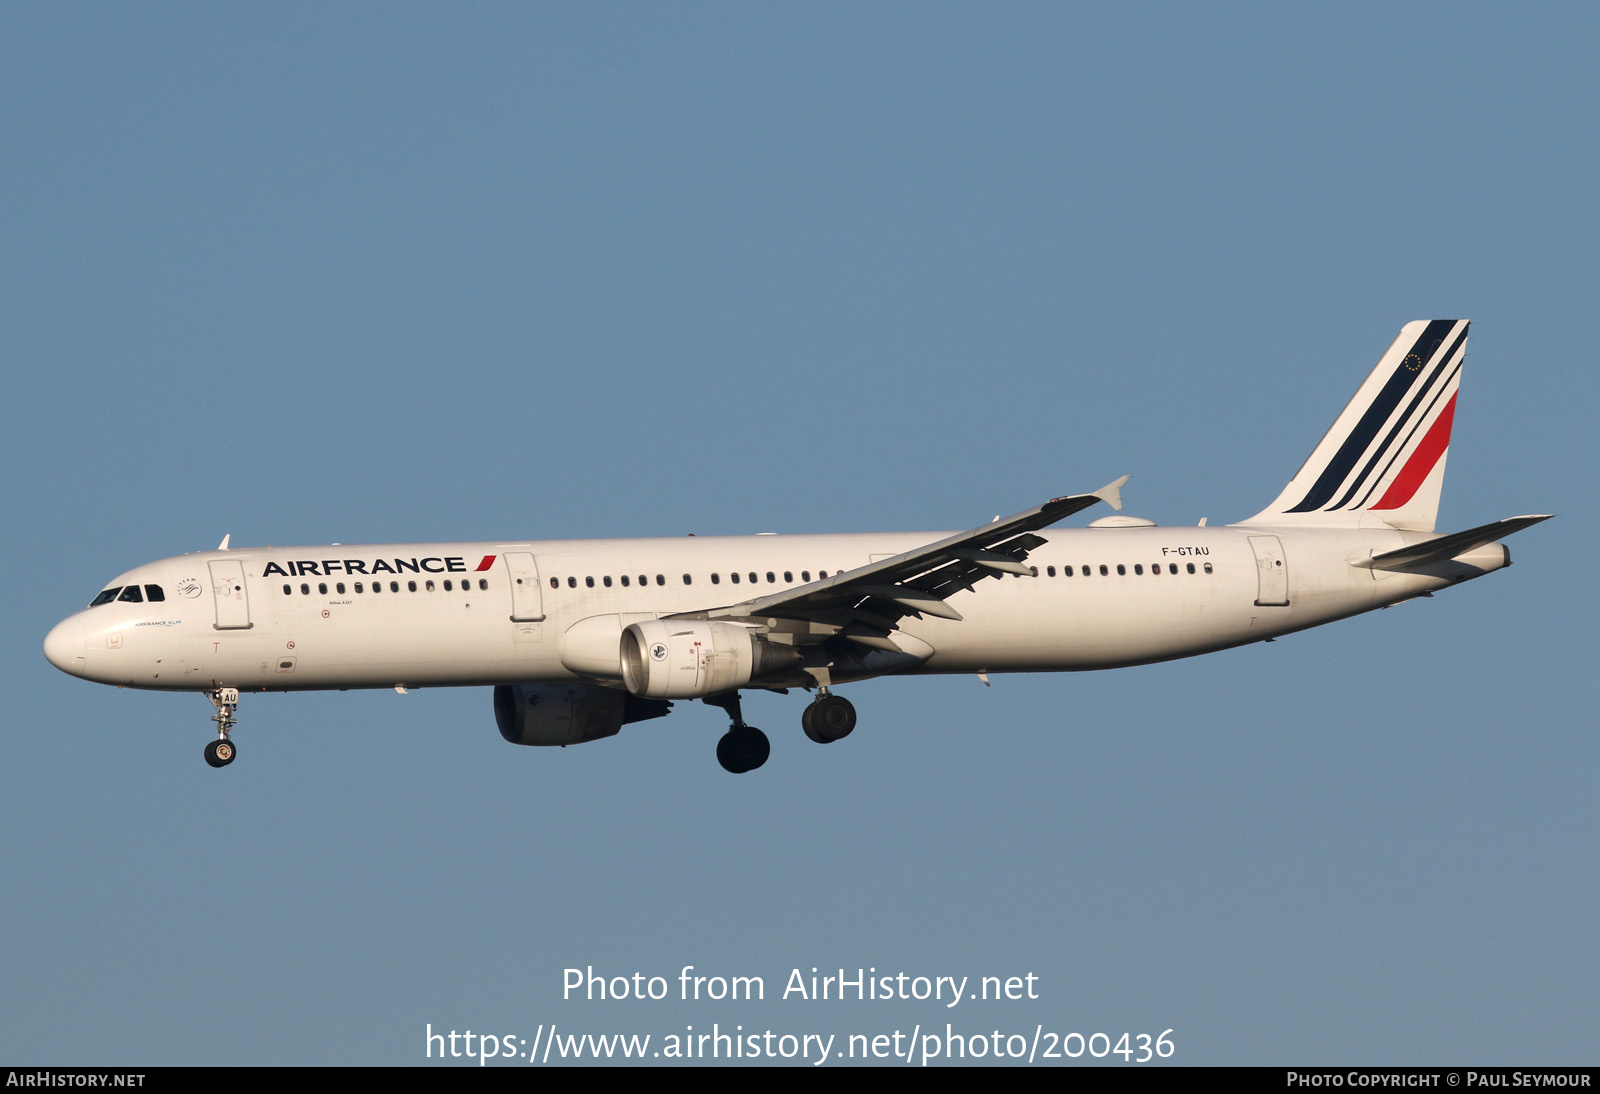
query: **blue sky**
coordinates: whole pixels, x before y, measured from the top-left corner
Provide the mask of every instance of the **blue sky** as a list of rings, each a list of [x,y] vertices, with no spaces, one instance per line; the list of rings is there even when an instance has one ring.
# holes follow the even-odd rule
[[[0,745],[0,1063],[423,1063],[424,1029],[673,1033],[687,1026],[876,1034],[933,1022],[973,1031],[1173,1032],[1179,1063],[1595,1063],[1597,861],[1594,521],[1595,15],[1587,5],[356,5],[11,5],[0,16],[0,412],[13,589],[0,682],[10,702]],[[486,689],[246,697],[237,765],[215,773],[200,759],[211,709],[201,698],[98,688],[55,672],[39,653],[44,633],[120,571],[153,558],[235,544],[960,528],[1128,473],[1127,512],[1172,524],[1241,519],[1272,499],[1404,321],[1456,315],[1474,319],[1441,516],[1444,529],[1535,511],[1562,517],[1512,539],[1513,569],[1440,596],[1274,643],[1169,665],[1087,675],[874,681],[849,688],[863,723],[849,741],[822,750],[799,734],[800,697],[752,697],[746,712],[775,742],[767,768],[735,779],[714,764],[721,714],[696,704],[581,749],[514,749],[497,736]],[[791,968],[1038,977],[1041,999],[946,1011],[928,1003],[803,1003],[775,999]],[[563,968],[674,976],[686,966],[767,979],[759,1005],[562,1001]]]

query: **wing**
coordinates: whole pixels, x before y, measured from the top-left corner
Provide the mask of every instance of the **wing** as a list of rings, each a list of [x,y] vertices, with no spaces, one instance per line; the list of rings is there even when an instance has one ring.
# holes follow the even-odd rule
[[[841,638],[866,647],[899,654],[902,650],[889,637],[904,617],[928,615],[960,621],[961,616],[945,599],[957,591],[972,589],[978,581],[1007,574],[1032,574],[1023,561],[1033,549],[1046,541],[1033,533],[1101,501],[1121,509],[1120,488],[1129,478],[1124,476],[1096,491],[1053,499],[1038,507],[867,565],[774,594],[707,611],[687,613],[674,617],[741,621],[774,618],[806,625],[801,642]]]

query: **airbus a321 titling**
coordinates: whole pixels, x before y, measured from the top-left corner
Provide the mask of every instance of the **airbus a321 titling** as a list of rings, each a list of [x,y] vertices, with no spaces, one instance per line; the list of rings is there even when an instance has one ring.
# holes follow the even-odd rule
[[[1119,511],[1122,479],[962,532],[403,544],[288,548],[230,548],[156,561],[123,574],[50,632],[43,646],[50,663],[72,675],[116,686],[205,693],[215,708],[216,737],[204,750],[214,768],[230,764],[240,692],[451,686],[492,686],[494,717],[505,740],[522,745],[571,745],[613,736],[625,724],[666,715],[675,700],[699,700],[726,710],[732,724],[716,745],[719,762],[731,773],[753,771],[768,759],[769,739],[741,716],[740,690],[814,691],[800,718],[807,738],[835,743],[856,728],[856,712],[837,686],[882,675],[1091,670],[1159,662],[1257,642],[1422,596],[1509,566],[1509,552],[1498,540],[1549,515],[1518,516],[1447,535],[1434,531],[1469,323],[1438,319],[1408,323],[1276,501],[1255,515],[1230,526],[1164,527],[1131,516],[1107,515],[1080,529],[1046,530],[1101,501]]]

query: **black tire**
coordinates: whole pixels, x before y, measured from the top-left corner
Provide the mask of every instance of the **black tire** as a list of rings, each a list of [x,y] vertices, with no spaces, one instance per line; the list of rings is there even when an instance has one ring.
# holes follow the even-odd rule
[[[226,766],[232,762],[236,756],[236,750],[231,741],[219,739],[209,742],[205,748],[204,753],[206,762],[212,767],[217,768]]]
[[[833,739],[825,734],[818,726],[814,717],[816,705],[814,701],[803,710],[801,719],[803,730],[808,739],[819,744],[831,743]]]
[[[815,727],[815,736],[808,730],[808,737],[827,743],[839,740],[849,735],[855,728],[857,721],[856,709],[847,699],[836,695],[827,695],[816,700],[808,710],[810,727]]]
[[[719,763],[730,773],[743,774],[761,767],[767,760],[770,754],[770,742],[765,733],[753,727],[746,726],[732,728],[720,738],[716,750]]]

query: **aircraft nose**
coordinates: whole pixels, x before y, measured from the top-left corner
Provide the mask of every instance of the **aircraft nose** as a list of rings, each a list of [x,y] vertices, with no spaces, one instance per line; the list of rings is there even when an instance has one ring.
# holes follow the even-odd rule
[[[45,656],[56,668],[73,675],[82,675],[86,662],[86,632],[82,621],[75,617],[62,621],[48,633],[43,645]]]

